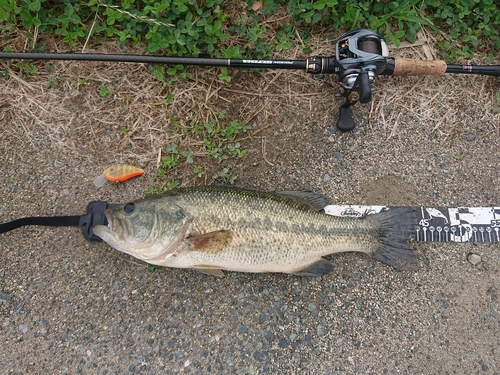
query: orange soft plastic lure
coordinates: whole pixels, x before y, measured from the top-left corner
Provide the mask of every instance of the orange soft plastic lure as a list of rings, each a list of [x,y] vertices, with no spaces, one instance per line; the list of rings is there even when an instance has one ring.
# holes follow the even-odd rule
[[[134,177],[144,174],[144,170],[135,166],[127,164],[115,164],[105,169],[102,175],[98,177],[94,180],[94,184],[96,187],[100,187],[104,185],[107,181],[118,182],[122,182]]]

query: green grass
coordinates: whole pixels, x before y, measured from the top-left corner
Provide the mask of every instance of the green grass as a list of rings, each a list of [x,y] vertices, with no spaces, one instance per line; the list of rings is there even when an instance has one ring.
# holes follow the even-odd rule
[[[262,14],[251,9],[254,1],[246,0],[249,9],[236,13],[222,0],[209,0],[202,2],[191,0],[172,0],[167,1],[146,0],[138,1],[126,0],[117,5],[108,0],[90,0],[86,2],[71,0],[57,2],[46,0],[4,0],[0,5],[0,31],[7,39],[9,30],[23,28],[34,34],[57,34],[68,46],[83,45],[88,38],[107,39],[118,39],[123,49],[128,44],[143,45],[147,53],[196,56],[203,55],[228,58],[243,56],[257,58],[269,57],[276,51],[291,48],[296,36],[293,28],[297,29],[303,41],[307,42],[312,25],[332,30],[337,29],[351,30],[357,28],[369,28],[381,33],[389,41],[397,45],[403,40],[413,41],[421,25],[430,28],[441,38],[440,47],[446,56],[453,59],[462,56],[469,57],[473,51],[500,47],[500,11],[498,3],[492,0],[411,0],[392,1],[340,0],[266,0],[261,10],[264,16],[272,15],[285,7],[291,17],[276,31],[262,19]],[[183,67],[171,67],[165,71],[155,72],[161,80],[183,71]],[[31,45],[32,50],[44,50],[43,45]],[[225,70],[220,78],[230,80]],[[277,36],[270,41],[269,36],[275,32]]]

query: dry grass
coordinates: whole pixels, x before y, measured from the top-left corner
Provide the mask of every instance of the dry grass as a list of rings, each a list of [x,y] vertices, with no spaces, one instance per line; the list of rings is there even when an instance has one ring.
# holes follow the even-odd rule
[[[423,122],[434,124],[433,131],[443,145],[450,140],[458,132],[468,132],[473,128],[489,122],[494,128],[490,129],[500,135],[499,114],[494,112],[493,108],[497,106],[495,95],[499,90],[498,78],[472,75],[460,75],[446,74],[440,77],[391,77],[379,79],[377,83],[370,111],[370,121],[381,123],[390,138],[398,134],[398,127],[402,114],[413,115]],[[436,43],[428,33],[421,32],[415,45],[404,45],[400,48],[391,47],[391,57],[420,59],[424,60],[437,59]],[[487,64],[478,56],[474,61],[479,64]],[[478,112],[482,113],[480,119],[476,116]],[[495,61],[500,61],[500,54]],[[469,128],[463,124],[470,124]]]
[[[148,158],[169,140],[164,130],[170,123],[170,116],[175,115],[184,126],[191,121],[205,121],[224,108],[231,108],[234,117],[249,122],[264,114],[264,123],[272,108],[277,109],[283,105],[292,105],[295,100],[309,100],[318,96],[326,96],[322,89],[322,83],[300,72],[266,71],[255,73],[232,70],[233,83],[227,84],[217,79],[219,69],[191,67],[192,79],[166,87],[156,80],[144,64],[52,61],[54,68],[51,72],[45,71],[46,62],[34,62],[39,72],[31,75],[16,66],[17,62],[1,61],[1,68],[7,70],[11,78],[3,83],[1,117],[16,125],[8,129],[29,140],[34,131],[42,131],[58,146],[77,153],[84,145],[96,149],[109,149],[116,155],[125,156],[131,152]],[[100,45],[99,51],[87,49],[87,52],[120,53],[113,44]],[[101,97],[99,89],[103,84],[114,92],[107,98]],[[298,47],[287,53],[283,58],[301,58]],[[174,97],[169,104],[164,104],[168,94]],[[54,79],[55,87],[49,88],[49,79]],[[121,128],[129,129],[126,135],[120,132]],[[310,85],[317,88],[313,91],[309,90]]]
[[[190,67],[192,79],[166,86],[154,78],[146,65],[140,64],[85,62],[51,62],[55,69],[45,72],[46,62],[35,62],[39,73],[28,74],[14,62],[1,61],[0,67],[7,70],[11,78],[2,82],[0,113],[2,131],[10,133],[36,150],[36,135],[47,137],[63,152],[84,156],[94,163],[106,165],[115,162],[128,162],[140,165],[157,164],[162,148],[173,140],[165,130],[171,125],[171,119],[174,115],[182,127],[189,127],[194,122],[207,122],[223,110],[227,110],[228,118],[257,124],[257,129],[266,125],[281,126],[288,132],[293,124],[283,123],[282,112],[296,113],[298,107],[309,107],[309,113],[301,113],[305,121],[312,112],[317,113],[324,124],[334,124],[342,101],[334,101],[334,94],[341,92],[336,77],[329,76],[319,79],[298,71],[269,71],[252,72],[232,70],[233,81],[229,84],[219,80],[217,68]],[[370,127],[382,126],[389,139],[399,134],[399,123],[403,115],[413,114],[422,120],[434,123],[433,130],[443,143],[450,141],[455,133],[463,130],[464,119],[472,124],[488,121],[499,135],[498,114],[491,113],[495,102],[494,94],[498,89],[498,78],[447,75],[443,77],[381,78],[375,83],[373,100],[368,108]],[[427,58],[433,57],[433,41],[428,38],[414,46],[393,50],[393,57]],[[334,55],[334,44],[313,36],[314,55]],[[277,59],[305,59],[298,45],[302,42],[297,37],[297,47],[281,52]],[[260,154],[265,162],[272,165],[265,152],[265,131],[249,146],[262,149]],[[91,48],[87,46],[86,52],[120,53],[112,42]],[[202,146],[202,139],[194,139],[175,134],[185,146]],[[482,109],[483,118],[472,118],[463,103]],[[99,94],[102,84],[113,91],[106,99]],[[17,44],[26,45],[26,41],[19,34]],[[352,108],[354,112],[366,110],[358,105]],[[164,104],[168,94],[173,98],[169,104]],[[61,51],[65,47],[56,44],[55,50]],[[51,78],[56,87],[48,87]],[[284,21],[278,17],[275,22]]]

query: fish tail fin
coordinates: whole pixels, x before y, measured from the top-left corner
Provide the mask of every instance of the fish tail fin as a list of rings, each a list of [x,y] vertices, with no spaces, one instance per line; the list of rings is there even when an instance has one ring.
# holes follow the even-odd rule
[[[375,259],[401,270],[416,270],[417,266],[417,260],[416,253],[413,247],[409,242],[414,236],[416,228],[418,224],[415,209],[410,207],[402,207],[400,208],[395,208],[372,215],[367,216],[366,219],[370,220],[375,226],[378,232],[378,241],[368,254]]]

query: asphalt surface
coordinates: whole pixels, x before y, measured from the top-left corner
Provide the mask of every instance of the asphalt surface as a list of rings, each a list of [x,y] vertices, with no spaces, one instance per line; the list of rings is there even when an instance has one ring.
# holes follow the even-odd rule
[[[337,266],[333,274],[317,278],[272,274],[227,273],[222,279],[187,270],[162,268],[149,272],[146,265],[101,243],[87,243],[77,228],[25,227],[0,236],[0,374],[172,374],[183,373],[240,374],[361,374],[500,374],[500,247],[496,244],[416,244],[420,257],[418,272],[400,272],[359,254],[338,254],[328,258]],[[481,108],[453,108],[453,116],[443,110],[434,114],[432,121],[406,101],[402,108],[386,103],[385,119],[391,111],[402,111],[396,127],[384,123],[380,111],[370,116],[370,106],[357,108],[355,132],[344,135],[331,130],[337,110],[316,105],[313,96],[265,119],[272,125],[267,136],[266,157],[273,165],[262,160],[260,140],[249,147],[248,161],[238,175],[237,185],[249,188],[272,189],[310,188],[331,197],[335,203],[405,205],[484,206],[500,205],[498,161],[500,149],[498,115],[481,118]],[[119,203],[143,196],[147,188],[155,183],[154,158],[146,167],[146,175],[123,184],[108,184],[98,191],[91,182],[111,162],[134,162],[133,158],[112,159],[113,151],[101,145],[93,148],[85,133],[67,128],[66,137],[83,140],[71,148],[54,141],[47,129],[50,118],[43,110],[43,97],[21,98],[22,83],[8,82],[1,97],[3,107],[0,128],[2,167],[0,178],[0,222],[25,216],[82,214],[91,199]],[[434,84],[444,88],[459,86],[464,90],[449,102],[467,100],[467,80],[443,79]],[[498,89],[498,81],[484,77],[486,97]],[[72,98],[84,102],[99,99],[97,91]],[[481,257],[475,266],[467,259],[471,252]],[[443,133],[432,131],[441,120]],[[119,137],[121,133],[113,126],[108,131]],[[18,107],[20,99],[29,109]],[[32,127],[23,129],[22,120]]]

